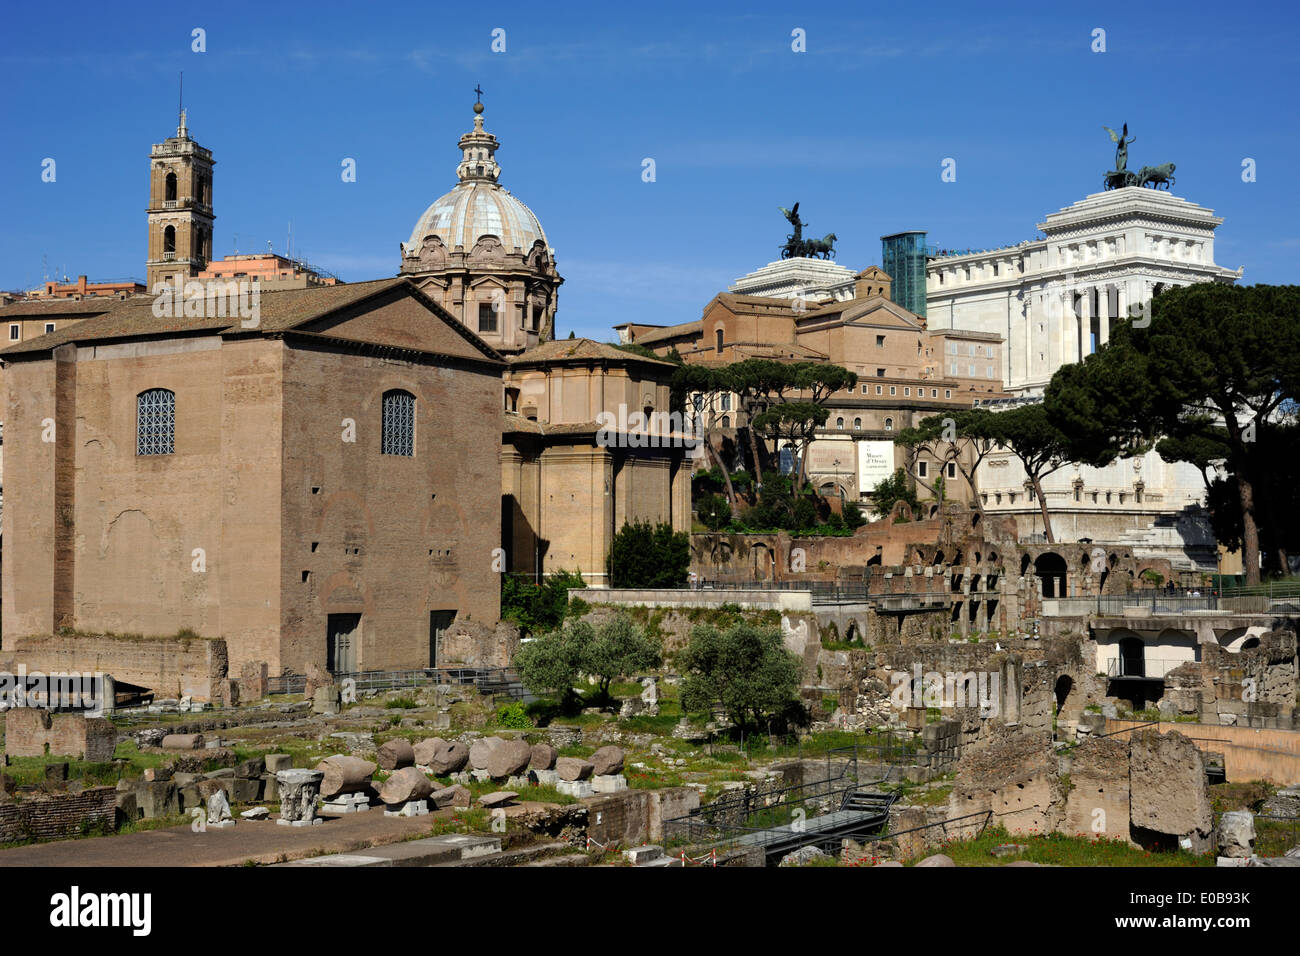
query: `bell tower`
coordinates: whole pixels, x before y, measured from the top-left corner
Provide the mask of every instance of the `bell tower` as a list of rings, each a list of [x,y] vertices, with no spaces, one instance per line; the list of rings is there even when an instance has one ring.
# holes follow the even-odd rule
[[[211,151],[200,146],[189,136],[185,110],[181,108],[177,135],[151,147],[150,162],[150,195],[148,207],[147,288],[152,293],[160,282],[182,281],[195,276],[206,267],[212,256],[213,224],[212,172],[214,164]]]

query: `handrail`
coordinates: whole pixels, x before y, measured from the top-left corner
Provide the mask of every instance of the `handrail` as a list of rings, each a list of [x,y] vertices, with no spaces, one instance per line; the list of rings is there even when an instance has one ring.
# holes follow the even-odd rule
[[[1099,739],[1132,731],[1154,726],[1158,726],[1162,721],[1156,720],[1154,721],[1149,721],[1124,728],[1104,734],[1097,735],[1092,739]]]

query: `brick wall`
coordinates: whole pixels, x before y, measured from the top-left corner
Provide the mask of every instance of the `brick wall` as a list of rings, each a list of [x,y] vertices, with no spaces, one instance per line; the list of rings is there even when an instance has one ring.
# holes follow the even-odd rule
[[[588,800],[588,836],[602,845],[617,842],[619,851],[640,845],[647,841],[649,834],[650,791],[642,790],[628,790],[602,798]]]
[[[43,756],[48,750],[49,754],[96,762],[112,760],[117,738],[116,729],[109,720],[76,713],[52,713],[40,708],[23,707],[8,710],[5,716],[5,753],[12,756]]]
[[[115,814],[116,790],[112,787],[95,787],[78,794],[63,794],[45,797],[30,797],[21,801],[0,806],[0,843],[63,838],[81,833],[84,825],[92,826],[100,822],[115,828]]]
[[[25,665],[28,671],[106,673],[118,681],[150,687],[158,697],[191,696],[199,700],[212,700],[220,697],[219,682],[227,676],[226,642],[218,639],[162,637],[154,638],[130,638],[94,635],[7,637],[0,658],[0,668],[16,673],[19,664]]]

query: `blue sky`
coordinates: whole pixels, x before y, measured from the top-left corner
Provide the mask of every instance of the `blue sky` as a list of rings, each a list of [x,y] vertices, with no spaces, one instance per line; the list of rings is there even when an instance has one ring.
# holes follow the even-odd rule
[[[1131,127],[1130,166],[1177,163],[1175,194],[1212,208],[1227,221],[1217,231],[1216,260],[1256,283],[1296,283],[1300,243],[1297,7],[1287,4],[1145,2],[1111,7],[981,3],[501,4],[491,10],[437,3],[275,5],[271,3],[169,4],[9,5],[0,62],[0,289],[35,287],[44,273],[98,278],[143,277],[149,145],[175,133],[178,72],[183,71],[192,136],[215,153],[216,254],[285,249],[291,222],[296,252],[352,281],[395,274],[402,242],[425,207],[454,184],[458,137],[471,126],[474,85],[484,88],[487,126],[501,141],[502,183],[532,207],[544,225],[564,277],[556,328],[608,340],[617,322],[683,323],[737,277],[775,259],[789,227],[777,209],[798,201],[809,234],[837,233],[838,261],[855,269],[879,262],[882,233],[925,228],[936,246],[983,248],[1032,238],[1044,215],[1098,190],[1114,151],[1102,125]],[[1257,162],[1257,182],[1243,183],[1240,163],[1248,156]],[[45,157],[57,160],[57,182],[40,181]],[[339,177],[345,156],[357,160],[357,182]],[[956,182],[939,179],[944,158],[957,161]],[[642,182],[642,159],[656,160],[656,182]],[[190,49],[195,27],[206,30],[206,53]],[[807,52],[791,51],[794,29],[806,31]],[[505,29],[506,52],[490,50],[495,28]],[[1096,28],[1105,29],[1106,53],[1091,52]]]

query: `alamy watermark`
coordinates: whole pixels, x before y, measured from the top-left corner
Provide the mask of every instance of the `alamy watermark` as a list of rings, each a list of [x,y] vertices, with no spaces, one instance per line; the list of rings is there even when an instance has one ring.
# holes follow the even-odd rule
[[[619,404],[617,414],[603,410],[595,417],[599,427],[596,437],[598,447],[643,448],[685,448],[696,454],[702,454],[701,438],[695,431],[693,418],[678,412],[656,412],[650,409],[630,412],[626,404]]]
[[[156,297],[152,307],[153,315],[160,318],[187,317],[199,318],[222,317],[240,318],[242,328],[253,329],[260,327],[260,283],[245,279],[209,280],[184,280],[176,276],[173,282],[163,279],[150,290]]]
[[[1000,712],[1000,671],[939,672],[935,671],[924,672],[921,663],[915,663],[912,674],[902,671],[891,673],[891,702],[896,709],[919,708],[978,708],[982,717],[993,716]]]
[[[19,664],[17,673],[0,671],[0,710],[25,707],[67,711],[72,710],[84,712],[86,716],[98,717],[103,715],[105,699],[105,674],[98,672],[56,672],[47,674],[39,671],[28,672],[24,664]]]

